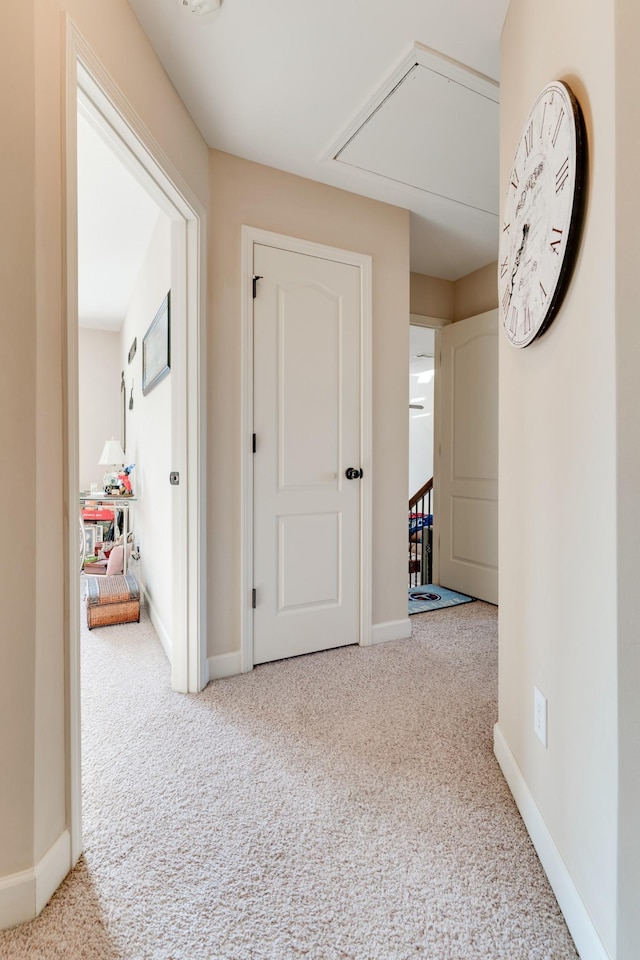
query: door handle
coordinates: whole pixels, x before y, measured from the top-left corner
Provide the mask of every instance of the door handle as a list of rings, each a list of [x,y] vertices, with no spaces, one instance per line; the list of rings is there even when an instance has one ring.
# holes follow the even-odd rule
[[[363,476],[363,471],[364,470],[352,467],[346,468],[345,474],[346,478],[350,480],[362,478]]]

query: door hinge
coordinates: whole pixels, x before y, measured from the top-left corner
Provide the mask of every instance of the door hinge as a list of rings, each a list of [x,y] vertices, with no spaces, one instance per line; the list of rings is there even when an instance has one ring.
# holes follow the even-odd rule
[[[252,442],[252,449],[253,453],[256,453],[257,447],[257,437],[255,433],[253,433]]]
[[[261,279],[263,279],[263,277],[259,275],[253,275],[252,279],[253,289],[253,299],[255,299],[257,295],[257,281]]]
[[[256,610],[257,602],[257,592],[255,588],[253,588],[252,591],[252,608]]]

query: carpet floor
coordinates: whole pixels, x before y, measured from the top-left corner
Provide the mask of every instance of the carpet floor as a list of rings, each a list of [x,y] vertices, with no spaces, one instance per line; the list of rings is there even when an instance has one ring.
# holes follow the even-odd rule
[[[491,750],[497,691],[497,628],[495,607],[477,602],[412,617],[413,638],[367,648],[350,647],[258,667],[250,674],[212,683],[199,697],[171,693],[168,664],[144,611],[141,624],[82,632],[85,854],[37,920],[0,935],[2,960],[388,960],[576,960],[578,955]]]

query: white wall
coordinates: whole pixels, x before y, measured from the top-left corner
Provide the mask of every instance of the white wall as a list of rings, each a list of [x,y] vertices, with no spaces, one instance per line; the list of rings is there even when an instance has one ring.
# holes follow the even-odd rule
[[[568,81],[584,110],[589,148],[586,217],[580,251],[565,302],[548,332],[525,350],[516,350],[500,337],[500,683],[498,731],[586,913],[610,957],[616,957],[617,837],[618,812],[617,717],[616,385],[614,4],[611,0],[586,7],[580,0],[511,1],[502,36],[500,180],[504,194],[517,140],[531,104],[545,84],[555,78]],[[533,732],[533,689],[535,683],[548,699],[548,749],[543,747]]]
[[[107,468],[98,464],[105,441],[112,438],[121,439],[120,395],[121,359],[120,335],[116,332],[80,327],[78,335],[79,425],[79,490],[88,490],[92,481],[102,487],[102,478]]]
[[[150,606],[154,624],[166,643],[173,630],[172,607],[173,560],[172,539],[172,489],[169,484],[171,465],[171,372],[144,397],[142,391],[143,338],[171,286],[171,222],[161,212],[139,275],[120,335],[120,364],[125,373],[127,392],[127,432],[126,463],[136,463],[132,476],[133,491],[139,502],[133,506],[133,523],[136,543],[140,545],[141,559],[139,567],[135,570]],[[130,365],[127,361],[133,338],[137,338],[137,351]],[[172,326],[183,321],[179,316],[171,315]],[[128,409],[132,385],[134,406]]]

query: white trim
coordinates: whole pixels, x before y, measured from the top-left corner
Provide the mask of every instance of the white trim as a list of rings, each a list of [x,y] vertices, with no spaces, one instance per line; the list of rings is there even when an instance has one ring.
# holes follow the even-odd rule
[[[371,634],[370,645],[383,643],[395,640],[406,639],[411,636],[411,622],[409,618],[405,619],[374,624],[371,629]]]
[[[92,120],[170,218],[182,225],[181,246],[187,276],[179,291],[186,313],[186,331],[180,347],[185,366],[172,387],[183,424],[183,440],[172,467],[180,472],[184,481],[176,489],[177,518],[182,525],[173,551],[183,579],[177,605],[174,609],[175,623],[172,664],[172,685],[183,692],[198,692],[207,683],[206,564],[205,500],[206,482],[206,211],[111,78],[66,13],[65,19],[64,196],[63,244],[66,320],[64,327],[65,347],[65,495],[67,558],[65,593],[66,615],[69,626],[69,756],[68,787],[72,858],[74,864],[82,852],[79,637],[79,590],[77,532],[78,421],[77,368],[77,188],[76,137],[78,99],[90,107]]]
[[[42,910],[71,868],[71,835],[66,829],[32,868],[0,879],[0,929],[6,929],[34,919]]]
[[[145,586],[142,590],[143,598],[149,614],[150,619],[165,653],[170,664],[172,663],[172,640]]]
[[[494,727],[494,753],[517,805],[530,837],[555,895],[579,954],[582,960],[611,960],[600,938],[556,844],[497,723]]]
[[[449,325],[452,321],[441,318],[413,313],[410,313],[410,325],[420,326],[429,328],[438,329]]]
[[[251,602],[253,583],[253,457],[252,446],[253,424],[253,309],[252,285],[254,244],[259,244],[355,266],[360,270],[361,322],[361,421],[360,425],[362,480],[360,486],[360,591],[359,642],[362,646],[371,644],[372,572],[372,431],[372,260],[370,256],[243,225],[241,231],[241,516],[240,530],[241,542],[241,588],[240,592],[241,672],[249,672],[253,667],[253,613]]]
[[[440,499],[440,486],[442,473],[441,454],[442,378],[441,333],[439,329],[435,329],[434,344],[434,413],[433,417],[434,429],[433,444],[434,458],[433,462],[432,533],[432,581],[435,585],[440,583],[440,525],[439,521]]]
[[[234,651],[230,653],[215,655],[208,658],[209,680],[221,679],[242,673],[242,664],[241,651]]]

